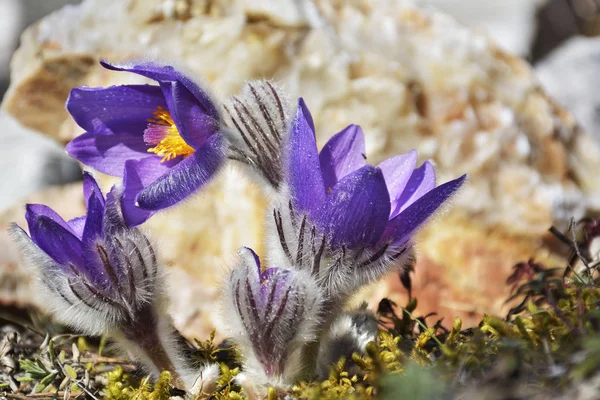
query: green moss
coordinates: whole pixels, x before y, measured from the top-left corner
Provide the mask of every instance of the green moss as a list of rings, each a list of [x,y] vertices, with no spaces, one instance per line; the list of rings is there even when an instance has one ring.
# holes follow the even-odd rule
[[[143,379],[137,384],[132,384],[128,375],[119,367],[107,374],[108,383],[103,391],[103,398],[107,400],[131,400],[135,399],[160,400],[169,400],[171,396],[171,373],[164,371],[155,383],[151,385],[149,376]]]

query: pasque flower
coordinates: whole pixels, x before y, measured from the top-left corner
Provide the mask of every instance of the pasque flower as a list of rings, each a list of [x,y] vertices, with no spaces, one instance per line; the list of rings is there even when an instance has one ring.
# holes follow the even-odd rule
[[[224,141],[220,133],[221,119],[218,110],[208,94],[190,78],[170,66],[164,66],[150,63],[114,65],[106,62],[100,62],[104,67],[113,70],[131,72],[155,80],[159,85],[127,85],[98,88],[81,87],[73,89],[67,101],[67,108],[76,122],[86,131],[67,145],[67,153],[81,162],[107,174],[124,177],[123,214],[128,225],[135,226],[141,224],[155,212],[173,205],[187,197],[208,182],[224,161]]]
[[[88,210],[85,216],[66,221],[46,205],[27,204],[26,218],[30,236],[14,224],[12,231],[25,256],[38,273],[39,294],[58,320],[86,334],[97,335],[108,334],[133,354],[156,376],[163,370],[171,371],[177,383],[183,386],[189,381],[188,373],[173,346],[171,323],[166,316],[166,303],[163,292],[163,277],[156,255],[148,239],[137,229],[127,227],[121,215],[120,204],[114,188],[105,199],[96,182],[89,174],[84,173],[83,189]]]
[[[298,103],[297,113],[292,123],[287,151],[287,179],[295,209],[306,214],[326,237],[328,246],[332,248],[345,247],[349,249],[390,245],[398,246],[407,242],[418,228],[463,184],[466,175],[435,188],[434,168],[428,161],[415,170],[418,155],[414,150],[406,154],[396,156],[384,161],[376,167],[367,164],[363,132],[359,126],[351,125],[332,137],[318,154],[313,121],[308,109],[302,99]]]
[[[318,314],[321,301],[320,293],[309,274],[300,271],[277,268],[271,268],[261,271],[259,257],[249,248],[242,248],[239,253],[241,262],[230,274],[226,285],[227,313],[232,336],[241,346],[246,359],[247,373],[256,377],[259,381],[275,383],[291,382],[301,370],[303,365],[300,359],[302,346],[316,339],[316,327],[319,321]]]
[[[244,266],[235,268],[228,284],[228,296],[240,318],[238,325],[245,327],[246,337],[266,373],[273,370],[282,371],[280,365],[289,363],[285,352],[275,344],[289,342],[285,340],[274,341],[270,335],[264,335],[269,322],[260,316],[264,307],[259,299],[265,295],[259,289],[263,282],[277,294],[288,276],[301,276],[306,285],[318,291],[320,300],[310,314],[320,322],[312,329],[314,342],[302,344],[302,356],[294,362],[306,370],[315,372],[315,358],[322,372],[342,353],[361,351],[367,341],[375,336],[372,324],[356,324],[342,312],[347,300],[361,286],[379,279],[388,272],[407,267],[413,260],[413,236],[420,227],[459,190],[465,180],[464,176],[436,187],[435,171],[429,161],[417,167],[417,151],[392,157],[376,166],[367,164],[364,136],[360,126],[352,125],[335,135],[318,151],[313,120],[304,102],[300,98],[294,117],[288,118],[286,97],[271,82],[250,82],[239,96],[233,97],[225,107],[229,129],[225,132],[230,138],[232,158],[247,165],[259,174],[272,198],[266,245],[269,261],[282,276],[276,285],[267,277],[271,270],[260,273],[257,258],[246,255]],[[281,326],[285,337],[292,337],[295,331],[284,329],[290,326],[301,326],[297,313],[282,313],[277,326]],[[330,346],[337,346],[337,351],[330,351]]]
[[[318,153],[313,121],[305,102],[300,98],[296,113],[290,124],[283,157],[284,185],[274,205],[272,230],[275,238],[269,246],[271,258],[280,265],[308,271],[317,277],[332,303],[338,306],[360,286],[376,280],[394,268],[401,268],[412,260],[412,236],[464,183],[466,175],[436,187],[434,168],[428,161],[416,169],[417,153],[413,151],[387,159],[377,166],[367,164],[363,132],[359,126],[351,125],[332,137]]]

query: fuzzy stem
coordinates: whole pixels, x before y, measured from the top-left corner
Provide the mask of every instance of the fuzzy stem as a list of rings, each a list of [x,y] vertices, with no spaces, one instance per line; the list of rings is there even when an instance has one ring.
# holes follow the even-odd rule
[[[321,343],[324,337],[329,330],[336,316],[340,313],[342,308],[338,305],[343,303],[341,301],[327,300],[322,307],[322,313],[320,317],[321,321],[318,328],[317,339],[314,341],[306,343],[301,349],[301,359],[302,367],[299,378],[305,380],[314,378],[317,368],[318,357]]]
[[[186,388],[185,381],[176,367],[178,364],[176,351],[165,344],[161,337],[160,322],[152,307],[148,306],[136,313],[137,318],[124,325],[121,330],[130,347],[133,345],[136,349],[135,353],[140,356],[141,361],[149,361],[158,377],[162,371],[169,371],[172,377],[172,381],[175,387],[180,388]]]
[[[320,345],[320,339],[312,342],[306,343],[301,349],[301,358],[302,368],[298,378],[296,379],[303,380],[309,380],[315,377],[316,372],[317,362]]]

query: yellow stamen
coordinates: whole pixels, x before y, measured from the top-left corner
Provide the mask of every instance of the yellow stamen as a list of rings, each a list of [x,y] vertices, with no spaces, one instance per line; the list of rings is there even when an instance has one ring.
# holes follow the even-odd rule
[[[155,146],[148,149],[146,151],[162,156],[161,162],[168,161],[178,156],[187,157],[196,151],[188,145],[181,136],[169,112],[159,105],[153,113],[153,118],[148,119],[149,124],[148,128],[145,132],[145,137],[150,135],[153,131],[162,133],[162,139],[156,143],[150,140],[146,142],[150,144],[155,144]]]

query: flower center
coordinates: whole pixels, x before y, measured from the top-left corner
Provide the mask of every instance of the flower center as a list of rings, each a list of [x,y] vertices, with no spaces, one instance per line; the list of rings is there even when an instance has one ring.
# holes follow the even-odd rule
[[[183,140],[168,110],[164,109],[161,105],[153,112],[153,118],[148,119],[149,124],[145,131],[143,136],[145,143],[153,147],[148,148],[147,151],[162,157],[161,163],[167,161],[182,155],[184,159],[196,151]]]

